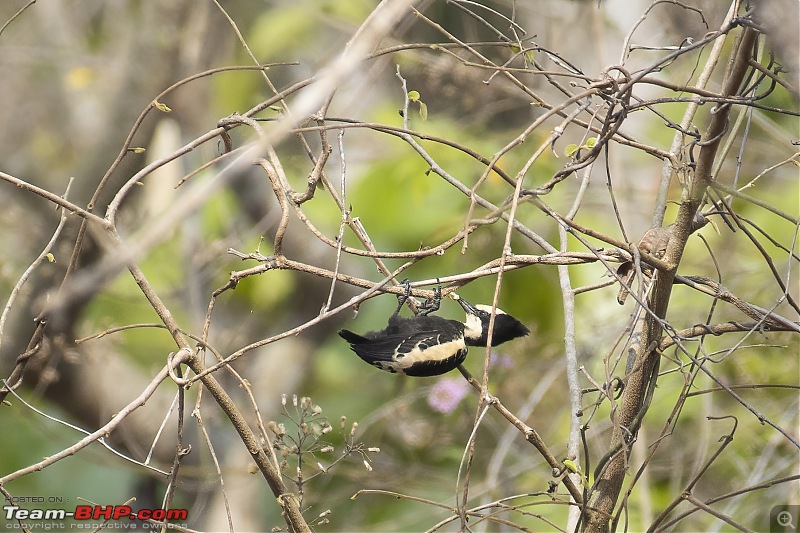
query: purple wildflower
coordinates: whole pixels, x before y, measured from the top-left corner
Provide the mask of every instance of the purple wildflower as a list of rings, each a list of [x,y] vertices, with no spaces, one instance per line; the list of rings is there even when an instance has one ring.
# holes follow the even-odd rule
[[[464,397],[468,394],[470,386],[464,379],[446,377],[439,380],[431,389],[427,399],[428,403],[432,409],[441,413],[447,414],[453,411]]]

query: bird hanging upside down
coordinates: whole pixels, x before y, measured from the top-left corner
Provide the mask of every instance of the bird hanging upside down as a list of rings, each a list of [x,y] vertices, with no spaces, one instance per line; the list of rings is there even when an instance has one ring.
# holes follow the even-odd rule
[[[479,305],[473,306],[462,298],[455,297],[466,313],[466,319],[464,323],[429,314],[438,310],[441,297],[439,290],[433,301],[423,306],[423,312],[417,316],[405,318],[399,316],[399,312],[410,294],[410,285],[406,285],[406,294],[399,298],[399,305],[388,321],[388,326],[383,330],[360,335],[345,329],[338,331],[339,335],[351,345],[351,349],[364,361],[388,372],[401,372],[411,376],[431,376],[443,374],[455,368],[465,360],[469,346],[487,346],[491,306]],[[510,340],[527,335],[530,331],[520,321],[496,308],[492,334],[492,347]]]

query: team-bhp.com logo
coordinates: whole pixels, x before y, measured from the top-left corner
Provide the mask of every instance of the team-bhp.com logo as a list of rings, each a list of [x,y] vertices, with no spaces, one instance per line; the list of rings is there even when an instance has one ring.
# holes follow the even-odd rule
[[[97,505],[77,505],[74,511],[68,511],[61,509],[24,509],[14,505],[7,505],[3,507],[5,514],[5,519],[23,521],[44,520],[57,521],[69,518],[76,520],[120,520],[126,518],[132,520],[178,521],[185,521],[188,517],[188,511],[184,509],[140,509],[135,511],[128,505],[101,506]]]

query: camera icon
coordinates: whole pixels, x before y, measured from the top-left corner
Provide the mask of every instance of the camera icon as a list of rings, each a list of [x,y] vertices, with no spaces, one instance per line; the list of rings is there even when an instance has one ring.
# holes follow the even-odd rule
[[[771,508],[769,519],[769,533],[800,533],[800,509],[800,505],[779,505]]]

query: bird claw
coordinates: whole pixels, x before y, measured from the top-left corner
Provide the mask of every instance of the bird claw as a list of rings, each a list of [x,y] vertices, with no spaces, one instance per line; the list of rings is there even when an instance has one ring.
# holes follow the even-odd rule
[[[404,288],[404,294],[398,296],[398,305],[393,315],[398,315],[403,306],[411,295],[411,287],[409,278],[404,278],[400,283]]]
[[[442,298],[442,288],[437,277],[437,285],[434,289],[434,296],[432,299],[426,300],[426,302],[420,306],[420,315],[426,316],[434,312],[439,310]]]
[[[419,306],[419,315],[426,316],[439,310],[442,298],[442,289],[437,277],[437,286],[433,289],[434,294],[433,298],[427,300]],[[398,296],[398,307],[393,314],[398,315],[403,306],[411,295],[411,287],[409,278],[405,278],[400,283],[404,288],[404,294]]]

